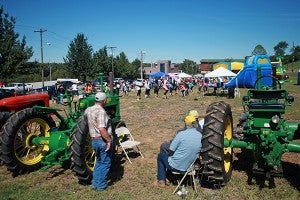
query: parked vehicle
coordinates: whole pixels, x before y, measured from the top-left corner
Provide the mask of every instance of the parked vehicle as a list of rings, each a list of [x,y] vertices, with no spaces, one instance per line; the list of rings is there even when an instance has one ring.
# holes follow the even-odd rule
[[[11,97],[15,96],[15,92],[14,94],[15,91],[10,89],[6,89],[0,88],[0,100],[4,98]]]
[[[45,87],[35,89],[36,93],[47,93],[49,95],[49,99],[52,100],[56,95],[55,85],[51,85],[53,86],[43,86]]]
[[[133,84],[135,86],[139,86],[143,87],[144,85],[144,79],[138,79],[134,81]]]
[[[69,89],[71,87],[73,87],[71,86],[75,83],[71,81],[60,81],[59,83],[63,85],[64,88]]]
[[[116,83],[116,82],[120,83],[121,81],[121,83],[125,81],[124,80],[123,78],[114,78],[114,82]]]
[[[19,94],[25,94],[23,93],[28,92],[32,90],[33,90],[33,85],[29,83],[11,83],[9,84],[5,87],[3,88],[6,89],[14,90]]]

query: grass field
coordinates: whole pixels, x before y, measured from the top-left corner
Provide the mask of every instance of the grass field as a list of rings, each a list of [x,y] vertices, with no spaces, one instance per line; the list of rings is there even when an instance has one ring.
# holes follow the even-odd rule
[[[191,95],[183,98],[179,94],[171,96],[167,99],[163,99],[161,94],[160,98],[155,98],[151,92],[151,98],[143,99],[137,101],[135,92],[130,93],[129,96],[125,96],[121,97],[121,116],[136,139],[142,142],[140,146],[145,158],[137,157],[132,159],[132,165],[125,158],[117,155],[117,161],[113,163],[113,169],[111,174],[110,185],[107,190],[100,192],[92,191],[90,186],[79,185],[75,175],[69,170],[64,170],[58,166],[47,170],[46,172],[35,172],[14,177],[6,170],[5,166],[0,166],[0,199],[18,200],[27,199],[44,199],[42,200],[54,199],[120,199],[124,200],[129,199],[180,199],[177,195],[173,195],[172,192],[175,188],[175,184],[163,189],[156,187],[156,158],[159,151],[159,147],[161,143],[172,138],[176,130],[180,128],[183,124],[182,119],[191,109],[196,109],[203,117],[209,104],[215,101],[223,100],[231,105],[234,119],[234,125],[236,125],[238,117],[242,111],[241,98],[229,99],[225,97],[206,96],[204,97],[199,93],[194,91]],[[275,188],[269,189],[266,182],[265,187],[261,188],[253,181],[252,185],[247,184],[247,175],[244,169],[247,162],[241,158],[236,150],[234,169],[231,180],[225,187],[217,190],[212,190],[198,186],[199,195],[196,195],[191,187],[188,187],[188,199],[300,199],[300,154],[292,153],[286,153],[283,157],[284,178],[275,178]],[[293,121],[300,122],[299,114],[300,108],[300,85],[297,85],[297,74],[299,67],[295,68],[292,74],[289,70],[290,82],[284,85],[283,88],[288,90],[295,98],[294,104],[288,108],[285,118],[289,121]],[[242,88],[241,96],[245,95],[247,90]]]

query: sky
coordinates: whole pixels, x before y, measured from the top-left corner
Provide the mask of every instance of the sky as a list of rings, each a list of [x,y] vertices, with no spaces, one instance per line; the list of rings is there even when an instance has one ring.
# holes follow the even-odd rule
[[[36,30],[48,30],[42,33],[43,57],[44,62],[64,62],[70,42],[74,40],[79,33],[83,33],[87,39],[87,43],[92,46],[94,53],[105,46],[117,47],[114,50],[114,57],[123,51],[131,63],[135,59],[140,59],[143,51],[143,62],[153,63],[159,60],[170,60],[174,63],[181,63],[186,59],[192,60],[199,64],[201,59],[223,59],[227,58],[240,59],[251,54],[256,45],[260,44],[265,48],[269,55],[274,55],[274,47],[281,41],[285,41],[290,45],[285,53],[289,54],[290,47],[300,45],[300,0],[254,0],[250,1],[236,0],[221,0],[215,1],[193,0],[58,0],[0,0],[0,4],[8,15],[16,18],[15,31],[20,35],[19,39],[26,35],[27,46],[32,46],[34,53],[30,61],[41,61],[41,47],[40,34]]]

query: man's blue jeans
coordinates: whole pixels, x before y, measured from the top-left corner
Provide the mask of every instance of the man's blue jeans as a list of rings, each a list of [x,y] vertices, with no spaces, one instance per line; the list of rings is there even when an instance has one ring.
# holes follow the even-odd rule
[[[166,179],[167,170],[181,172],[176,169],[170,166],[168,162],[169,155],[166,153],[159,153],[157,159],[157,180],[162,181],[160,180],[165,181]]]
[[[107,179],[108,173],[110,169],[111,163],[111,150],[105,152],[106,147],[106,143],[102,140],[92,140],[92,147],[95,152],[96,156],[96,162],[93,173],[92,186],[93,189],[100,190],[104,190],[106,187],[107,189]]]

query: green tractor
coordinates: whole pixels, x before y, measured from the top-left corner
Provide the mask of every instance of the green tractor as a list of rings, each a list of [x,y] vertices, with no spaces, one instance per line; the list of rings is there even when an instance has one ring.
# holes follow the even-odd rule
[[[86,108],[95,104],[95,98],[93,94],[85,96],[77,101],[74,101],[72,96],[67,92],[66,96],[69,109],[69,113],[59,114],[64,110],[55,108],[36,106],[24,109],[12,115],[2,128],[3,133],[0,138],[1,142],[0,150],[2,153],[1,157],[10,172],[16,175],[33,171],[39,169],[43,171],[50,168],[55,165],[60,165],[64,167],[71,167],[78,177],[80,183],[85,184],[89,184],[92,178],[92,174],[95,161],[95,155],[92,149],[88,127],[86,120],[83,114]],[[105,109],[110,117],[110,126],[112,130],[112,136],[115,137],[115,129],[126,124],[120,120],[120,106],[118,94],[114,93],[112,86],[107,94],[107,101]],[[104,91],[103,80],[103,73],[100,74],[101,91]],[[112,83],[112,74],[110,77]]]
[[[293,96],[289,96],[287,91],[282,89],[280,83],[275,76],[261,76],[260,69],[257,69],[257,78],[254,89],[248,90],[248,95],[243,97],[243,103],[244,111],[241,116],[246,117],[241,128],[241,138],[233,138],[233,122],[231,108],[229,104],[223,101],[215,102],[210,105],[207,109],[204,121],[202,144],[202,149],[201,153],[203,168],[203,181],[215,188],[222,187],[230,180],[233,168],[233,148],[240,148],[251,152],[252,161],[251,175],[250,179],[258,174],[263,175],[264,179],[268,179],[271,181],[274,177],[282,174],[281,161],[283,153],[288,152],[300,152],[300,143],[292,141],[300,137],[300,122],[287,122],[283,117],[286,111],[286,107],[291,105],[294,100]],[[270,78],[273,86],[266,86],[262,84],[262,78]]]

